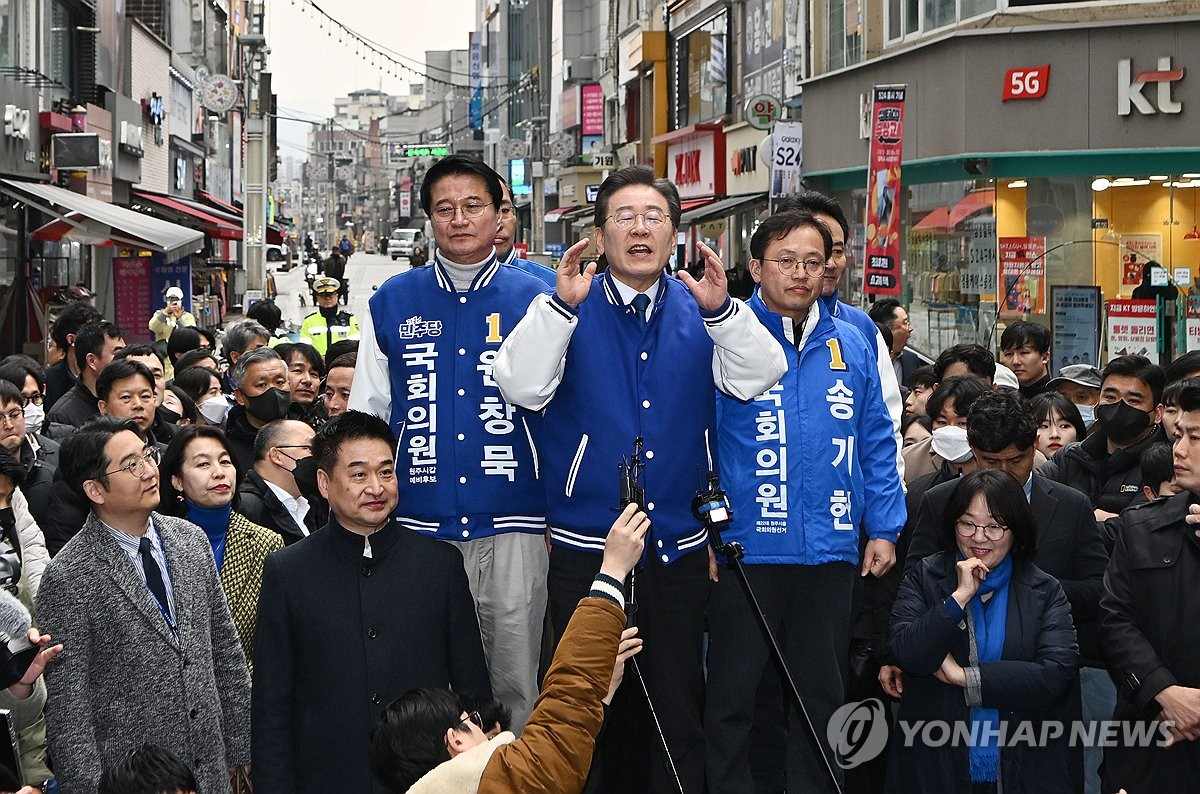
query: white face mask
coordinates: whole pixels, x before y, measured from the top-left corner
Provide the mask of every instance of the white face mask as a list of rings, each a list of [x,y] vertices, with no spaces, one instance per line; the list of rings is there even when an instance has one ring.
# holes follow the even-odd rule
[[[965,429],[955,426],[938,427],[932,432],[931,447],[933,452],[948,462],[956,464],[964,463],[974,455],[967,440],[967,433]]]
[[[232,407],[228,400],[222,395],[210,399],[198,405],[197,407],[202,416],[212,425],[222,425]]]
[[[29,403],[23,409],[26,432],[30,434],[36,433],[40,433],[45,420],[45,414],[44,405]]]
[[[1079,411],[1086,428],[1090,429],[1096,420],[1095,413],[1095,406],[1086,404],[1074,404]]]

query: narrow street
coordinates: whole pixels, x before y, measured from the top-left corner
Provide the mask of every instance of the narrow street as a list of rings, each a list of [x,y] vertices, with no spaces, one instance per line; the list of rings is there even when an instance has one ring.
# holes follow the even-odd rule
[[[375,288],[392,276],[410,269],[406,259],[393,261],[387,255],[377,254],[355,253],[349,259],[346,270],[349,282],[349,309],[359,318],[365,313],[368,302]],[[304,318],[315,310],[305,279],[303,266],[296,266],[289,272],[283,272],[281,267],[274,272],[278,294],[276,301],[282,311],[284,322],[298,328]],[[304,306],[299,302],[303,296]]]

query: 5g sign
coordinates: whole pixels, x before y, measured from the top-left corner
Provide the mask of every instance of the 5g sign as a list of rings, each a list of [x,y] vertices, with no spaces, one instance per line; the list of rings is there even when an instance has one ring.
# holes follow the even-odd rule
[[[1048,86],[1050,71],[1050,64],[1040,66],[1012,68],[1007,71],[1003,87],[1002,101],[1033,99],[1039,99],[1045,96]]]

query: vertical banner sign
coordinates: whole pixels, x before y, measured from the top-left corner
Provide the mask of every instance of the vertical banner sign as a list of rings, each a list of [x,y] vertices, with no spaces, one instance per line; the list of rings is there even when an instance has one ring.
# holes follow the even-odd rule
[[[470,60],[469,73],[470,96],[469,111],[469,125],[471,129],[482,129],[482,93],[481,82],[482,54],[481,43],[476,39],[476,34],[472,32],[470,36],[470,45],[469,56]]]
[[[1051,304],[1052,320],[1052,340],[1050,370],[1056,376],[1060,374],[1063,367],[1074,364],[1089,364],[1096,367],[1099,360],[1100,340],[1099,336],[1101,301],[1101,288],[1092,286],[1057,286],[1052,288]]]
[[[603,88],[598,82],[581,85],[580,116],[581,136],[604,136],[604,97]]]
[[[771,160],[772,166],[771,197],[778,198],[801,192],[803,125],[799,122],[776,122],[771,135]]]
[[[1153,356],[1157,348],[1157,304],[1155,300],[1112,300],[1107,302],[1107,361],[1119,356],[1132,355]]]
[[[1200,351],[1200,298],[1194,297],[1189,297],[1185,300],[1177,301],[1177,305],[1184,304],[1185,319],[1183,324],[1185,328],[1185,338],[1183,349],[1187,352]]]
[[[1046,310],[1045,265],[1046,237],[1001,237],[998,242],[999,258],[999,287],[1005,290],[1001,304],[1001,313],[1007,315],[1045,314]]]
[[[151,281],[152,259],[148,256],[124,256],[113,258],[115,319],[117,324],[124,329],[145,329],[151,315],[150,307],[154,299]],[[150,341],[154,336],[148,332],[143,333],[136,330],[132,333],[140,334],[138,341]],[[162,305],[161,301],[154,308]]]
[[[906,85],[894,86],[874,86],[873,94],[868,182],[868,198],[864,279],[864,293],[897,296],[901,293],[900,272],[900,228],[898,203],[903,139],[903,115]]]

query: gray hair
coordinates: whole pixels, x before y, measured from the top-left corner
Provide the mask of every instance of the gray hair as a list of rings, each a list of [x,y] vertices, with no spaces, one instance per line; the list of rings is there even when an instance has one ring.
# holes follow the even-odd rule
[[[263,347],[240,356],[231,373],[231,378],[235,387],[240,389],[246,378],[249,368],[254,365],[270,361],[277,361],[282,362],[283,360],[273,348]]]
[[[271,337],[267,329],[258,322],[251,320],[245,320],[229,326],[224,333],[222,344],[224,355],[228,358],[231,352],[243,353],[252,341],[257,338],[268,342]]]

